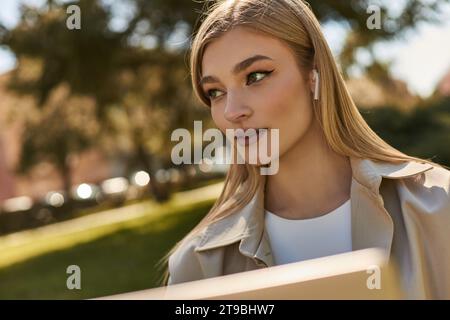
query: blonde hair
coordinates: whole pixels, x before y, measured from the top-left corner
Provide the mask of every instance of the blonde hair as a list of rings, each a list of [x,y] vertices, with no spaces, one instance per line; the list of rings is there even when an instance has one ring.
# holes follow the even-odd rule
[[[213,41],[235,26],[244,26],[258,32],[278,38],[288,45],[296,57],[300,70],[308,71],[315,67],[320,75],[319,100],[313,102],[315,115],[324,133],[326,140],[333,151],[344,156],[391,162],[415,161],[437,165],[432,161],[406,155],[388,144],[377,135],[368,125],[353,102],[322,32],[318,21],[307,3],[301,0],[219,0],[204,11],[205,18],[202,22],[192,42],[190,60],[191,78],[195,94],[205,106],[210,107],[210,101],[203,93],[199,84],[202,58],[207,44]],[[180,241],[161,260],[166,266],[169,257],[186,241],[196,235],[211,223],[237,212],[251,200],[261,182],[259,171],[253,166],[246,164],[232,164],[226,176],[224,188],[208,214]],[[169,271],[167,267],[163,276],[162,284],[167,284]]]

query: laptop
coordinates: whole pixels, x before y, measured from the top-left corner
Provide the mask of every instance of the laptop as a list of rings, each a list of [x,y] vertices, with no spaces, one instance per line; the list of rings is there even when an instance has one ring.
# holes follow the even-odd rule
[[[295,300],[306,299],[310,300],[321,299],[337,299],[342,300],[359,299],[403,299],[404,295],[400,286],[397,267],[392,263],[388,263],[384,251],[378,248],[369,248],[330,256],[238,273],[151,289],[98,298],[110,300],[122,299],[145,300],[151,299],[190,300],[212,300],[216,299],[237,300]]]

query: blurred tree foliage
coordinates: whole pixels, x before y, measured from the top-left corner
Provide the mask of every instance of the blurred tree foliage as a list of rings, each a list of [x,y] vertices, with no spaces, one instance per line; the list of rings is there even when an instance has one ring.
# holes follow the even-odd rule
[[[201,10],[213,1],[147,0],[83,0],[70,2],[51,0],[40,8],[22,5],[20,21],[12,30],[0,25],[0,44],[9,47],[17,58],[18,64],[12,75],[10,88],[23,95],[28,94],[36,98],[37,109],[31,113],[14,113],[26,123],[20,170],[27,173],[38,161],[47,160],[55,164],[66,178],[66,184],[70,184],[70,166],[66,165],[65,159],[94,145],[100,146],[110,153],[122,152],[133,155],[128,165],[147,169],[152,177],[155,170],[170,160],[170,149],[167,144],[171,132],[176,128],[184,127],[192,130],[194,119],[208,121],[210,117],[207,110],[200,109],[192,94],[186,54],[190,44],[190,36],[197,30]],[[367,25],[369,0],[349,1],[324,0],[311,2],[311,6],[321,22],[335,21],[348,26],[350,31],[341,55],[341,63],[344,73],[355,61],[355,53],[358,48],[370,48],[377,42],[393,39],[423,21],[439,21],[439,5],[449,0],[430,0],[425,4],[419,0],[406,1],[404,7],[393,12],[387,8],[388,1],[380,2],[382,29],[368,30]],[[73,121],[78,121],[72,113],[55,111],[55,103],[51,102],[52,93],[63,86],[67,89],[66,99],[57,103],[58,107],[73,110],[76,99],[93,99],[94,109],[85,114],[86,122],[98,122],[88,134]],[[67,7],[74,4],[81,8],[81,30],[70,30],[66,27]],[[156,198],[163,200],[167,195],[159,192],[155,179],[150,179]]]
[[[425,1],[419,0],[397,1],[393,2],[388,0],[353,0],[321,1],[310,1],[311,6],[316,14],[323,23],[333,21],[340,23],[346,26],[348,33],[345,40],[344,46],[339,56],[339,60],[343,73],[346,74],[353,65],[358,64],[356,56],[358,51],[362,50],[369,55],[371,62],[362,68],[372,76],[371,67],[376,66],[374,71],[379,73],[373,77],[382,84],[382,79],[378,79],[381,64],[377,59],[374,49],[377,44],[382,43],[401,38],[407,35],[423,22],[436,23],[441,23],[448,20],[448,15],[443,7],[449,3],[450,1],[446,0],[435,0]],[[380,28],[369,29],[367,25],[367,17],[374,16],[375,9],[379,10],[380,14]],[[384,73],[389,71],[385,68]]]
[[[80,1],[75,3],[81,8],[81,30],[69,30],[66,26],[66,8],[72,3],[51,2],[41,8],[22,6],[20,23],[12,30],[1,29],[1,43],[9,47],[18,58],[18,67],[12,73],[10,88],[21,94],[30,94],[36,98],[37,112],[23,114],[15,110],[14,114],[25,122],[19,172],[26,172],[43,160],[50,161],[59,169],[64,179],[66,188],[70,185],[70,168],[67,164],[71,154],[78,153],[95,144],[112,153],[123,152],[132,155],[129,165],[145,169],[152,175],[162,165],[168,162],[170,151],[166,144],[171,132],[178,127],[192,128],[193,119],[202,119],[208,115],[206,111],[195,107],[189,80],[185,58],[187,42],[178,48],[167,48],[170,34],[179,29],[180,15],[170,14],[166,2],[129,2],[128,6],[135,9],[136,15],[124,30],[113,31],[110,26],[113,8],[98,1]],[[57,109],[51,101],[51,94],[62,86],[68,86],[69,94],[57,105],[62,109],[74,109],[70,97],[78,98],[91,97],[95,102],[95,112],[90,114],[99,124],[96,134],[86,134],[82,128],[74,129],[75,117]],[[155,179],[151,179],[152,188],[157,199],[165,199],[167,195]],[[178,8],[192,24],[196,14],[191,6],[183,8],[178,4]],[[150,46],[144,45],[149,39],[155,42]],[[148,22],[152,18],[152,31]],[[154,14],[161,11],[161,16]]]
[[[86,97],[72,96],[66,85],[58,87],[58,89],[53,91],[51,97],[47,103],[45,108],[26,119],[23,130],[21,150],[22,154],[17,170],[20,173],[25,173],[31,168],[43,161],[52,162],[61,174],[65,191],[70,193],[70,188],[72,184],[71,180],[70,169],[71,155],[84,151],[94,144],[95,137],[99,130],[99,126],[94,117],[95,105],[92,99]]]
[[[450,97],[432,102],[425,103],[407,111],[401,110],[397,108],[388,106],[361,110],[362,114],[372,129],[386,141],[398,149],[407,154],[424,158],[430,158],[435,162],[450,166]]]

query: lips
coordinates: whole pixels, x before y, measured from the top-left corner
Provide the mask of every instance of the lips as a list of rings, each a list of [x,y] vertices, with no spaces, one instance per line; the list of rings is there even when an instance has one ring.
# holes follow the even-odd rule
[[[236,131],[235,138],[240,145],[247,145],[252,144],[257,141],[257,140],[260,136],[268,131],[268,128],[263,128],[253,129],[249,128],[251,129],[244,129],[246,130],[241,129],[237,129]],[[262,129],[267,129],[265,130],[260,130]]]
[[[249,128],[247,129],[236,129],[235,132],[235,137],[240,138],[249,137],[249,138],[259,134],[263,131],[260,129],[269,129],[267,128]]]

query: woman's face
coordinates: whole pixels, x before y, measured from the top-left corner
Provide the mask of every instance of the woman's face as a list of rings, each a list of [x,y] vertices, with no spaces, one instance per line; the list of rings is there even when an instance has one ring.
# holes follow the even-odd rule
[[[279,149],[278,153],[280,158],[300,140],[310,128],[313,118],[311,95],[312,82],[310,73],[303,77],[301,72],[289,47],[276,38],[258,33],[248,28],[242,27],[236,27],[212,42],[206,47],[202,63],[202,87],[205,94],[211,101],[211,112],[213,120],[218,128],[225,133],[227,129],[239,129],[257,128],[279,129]],[[246,63],[240,68],[235,68],[238,64],[252,57],[257,57],[251,61]]]

